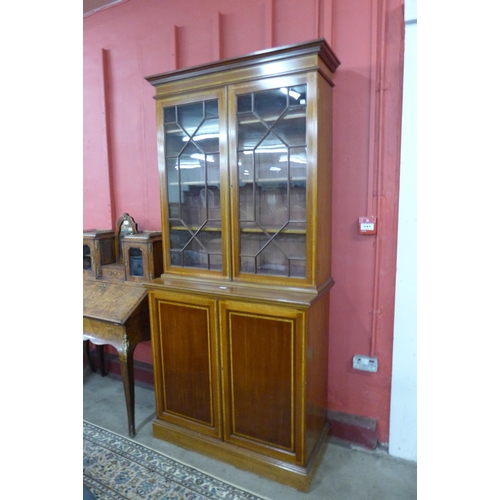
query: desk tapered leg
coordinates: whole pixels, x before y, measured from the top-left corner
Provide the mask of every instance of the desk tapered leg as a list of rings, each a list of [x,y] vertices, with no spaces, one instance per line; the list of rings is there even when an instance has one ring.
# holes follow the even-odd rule
[[[92,360],[90,350],[90,341],[86,339],[83,340],[83,342],[85,347],[86,357],[87,355],[87,360],[92,371],[95,372],[96,372],[96,370],[92,362]]]
[[[124,388],[127,412],[128,419],[129,433],[129,437],[135,437],[135,401],[134,378],[133,355],[133,349],[127,346],[124,346],[123,350],[119,352],[120,365]]]
[[[98,354],[99,359],[99,363],[100,373],[102,377],[106,376],[107,374],[105,367],[104,345],[96,345],[96,349]]]

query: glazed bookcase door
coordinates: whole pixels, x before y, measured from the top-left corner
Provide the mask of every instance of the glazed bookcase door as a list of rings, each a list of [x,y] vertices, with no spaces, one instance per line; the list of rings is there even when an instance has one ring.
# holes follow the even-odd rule
[[[222,91],[208,93],[201,93],[178,99],[168,99],[160,101],[159,123],[159,157],[162,204],[167,212],[163,218],[163,233],[166,237],[164,260],[166,269],[169,273],[199,276],[229,276],[227,197],[226,124]]]
[[[236,85],[230,88],[229,99],[229,130],[234,131],[231,141],[231,176],[237,181],[232,184],[232,207],[234,242],[233,265],[236,279],[259,282],[266,281],[290,284],[295,281],[300,285],[311,279],[311,231],[309,219],[310,198],[315,195],[311,187],[311,172],[316,166],[312,154],[311,134],[314,122],[311,118],[310,93],[306,77],[293,77],[268,80],[247,85]]]

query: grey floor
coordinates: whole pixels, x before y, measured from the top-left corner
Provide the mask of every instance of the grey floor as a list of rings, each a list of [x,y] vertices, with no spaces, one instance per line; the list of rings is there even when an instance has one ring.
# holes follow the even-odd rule
[[[307,494],[247,472],[242,471],[230,465],[181,448],[153,437],[151,424],[155,416],[155,398],[153,389],[136,384],[136,441],[206,473],[271,500],[320,499],[345,500],[412,500],[417,498],[417,468],[416,463],[392,457],[383,451],[368,451],[330,438],[326,452],[313,480],[310,490]],[[121,379],[113,375],[102,377],[84,366],[83,375],[83,419],[94,424],[124,436],[128,437],[127,422],[123,387]]]

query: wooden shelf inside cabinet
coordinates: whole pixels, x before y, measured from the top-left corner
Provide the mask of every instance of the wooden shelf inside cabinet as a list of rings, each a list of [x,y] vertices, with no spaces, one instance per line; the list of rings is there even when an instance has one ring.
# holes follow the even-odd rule
[[[241,57],[147,77],[155,89],[164,263],[162,276],[145,284],[149,295],[157,417],[153,424],[154,436],[209,455],[307,492],[329,434],[326,413],[331,272],[332,142],[333,74],[340,63],[324,39],[267,50]]]
[[[201,225],[193,225],[189,226],[183,225],[182,226],[176,225],[171,225],[170,228],[171,231],[188,231],[195,232],[201,229],[202,229]],[[211,232],[220,232],[222,228],[218,227],[203,227],[203,232],[204,231]]]
[[[241,233],[263,234],[267,232],[272,234],[280,232],[282,234],[291,234],[302,235],[306,234],[306,230],[294,229],[284,229],[276,227],[272,228],[273,227],[267,227],[265,228],[242,228]]]

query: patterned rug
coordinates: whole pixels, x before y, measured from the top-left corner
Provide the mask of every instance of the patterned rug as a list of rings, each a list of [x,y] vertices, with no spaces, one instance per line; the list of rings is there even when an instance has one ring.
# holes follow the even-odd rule
[[[91,491],[98,500],[126,499],[131,500],[165,500],[169,499],[182,500],[266,500],[255,495],[210,476],[129,439],[83,421],[83,482]]]

